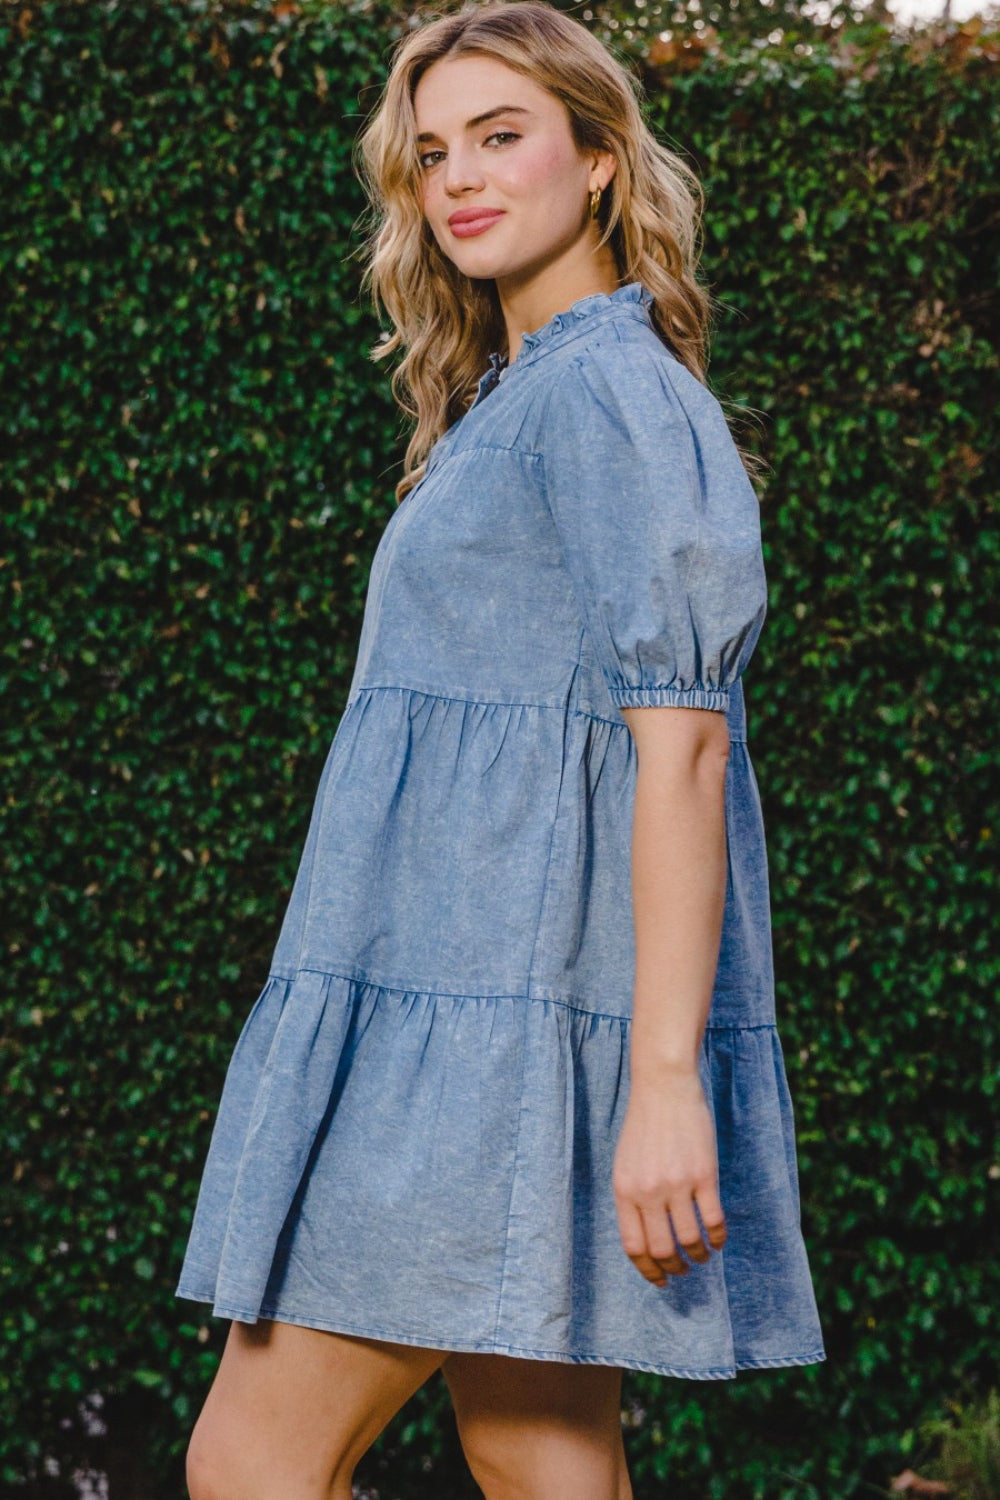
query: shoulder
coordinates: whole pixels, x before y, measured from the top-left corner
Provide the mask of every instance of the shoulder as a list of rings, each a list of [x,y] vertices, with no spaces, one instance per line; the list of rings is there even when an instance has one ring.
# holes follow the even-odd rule
[[[728,429],[720,403],[713,393],[670,351],[650,325],[633,318],[615,320],[576,342],[552,368],[543,405],[543,441],[550,426],[614,418],[630,432],[635,426],[647,427],[678,426],[688,428],[693,435],[728,437]]]
[[[623,492],[644,487],[657,492],[686,488],[703,505],[712,505],[718,514],[744,512],[758,524],[758,502],[719,399],[666,347],[650,324],[634,319],[617,319],[574,342],[552,366],[535,419],[535,456],[541,457],[543,479],[557,485],[572,480],[604,497],[610,485]]]

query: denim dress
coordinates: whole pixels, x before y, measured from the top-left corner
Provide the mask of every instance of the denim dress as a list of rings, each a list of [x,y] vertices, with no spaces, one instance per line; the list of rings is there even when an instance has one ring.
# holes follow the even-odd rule
[[[630,1368],[694,1379],[726,1379],[742,1369],[815,1363],[825,1356],[800,1220],[794,1121],[775,1016],[766,853],[760,801],[748,750],[741,676],[762,628],[766,600],[758,506],[717,400],[668,350],[649,321],[650,292],[637,282],[582,298],[524,339],[513,364],[494,353],[471,406],[433,447],[423,478],[392,514],[373,557],[353,683],[323,769],[303,852],[268,976],[231,1055],[177,1292],[241,1323],[264,1318],[418,1346]],[[630,856],[637,753],[622,707],[684,705],[725,714],[731,740],[725,792],[728,864],[721,948],[699,1069],[714,1121],[728,1239],[724,1250],[658,1289],[638,1273],[621,1246],[612,1188],[612,1160],[629,1092],[629,1036],[635,961]]]

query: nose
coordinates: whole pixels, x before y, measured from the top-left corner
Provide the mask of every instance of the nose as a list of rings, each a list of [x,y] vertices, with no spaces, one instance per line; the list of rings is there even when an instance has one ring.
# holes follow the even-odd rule
[[[474,148],[470,145],[460,144],[449,150],[444,165],[444,185],[446,193],[450,196],[457,196],[467,191],[480,189],[483,185],[483,173],[476,163]]]

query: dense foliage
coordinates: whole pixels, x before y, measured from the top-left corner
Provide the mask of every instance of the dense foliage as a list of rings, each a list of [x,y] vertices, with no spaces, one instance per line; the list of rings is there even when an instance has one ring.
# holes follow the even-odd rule
[[[4,1044],[0,1471],[11,1495],[61,1495],[74,1466],[108,1472],[113,1500],[179,1495],[182,1446],[217,1359],[223,1327],[172,1295],[225,1064],[271,957],[322,762],[347,692],[371,556],[391,508],[406,438],[382,369],[368,358],[380,324],[358,293],[360,189],[350,166],[353,138],[376,97],[395,29],[390,9],[138,0],[122,4],[25,3],[7,8],[0,34],[0,178],[3,677]],[[995,48],[970,28],[907,41],[874,27],[811,48],[755,46],[730,57],[702,43],[638,56],[657,133],[692,154],[709,191],[703,270],[720,302],[711,380],[718,394],[761,413],[749,436],[771,465],[762,499],[771,613],[747,682],[752,742],[770,838],[780,1022],[797,1114],[805,1222],[830,1362],[715,1385],[626,1377],[636,1496],[690,1500],[848,1500],[902,1468],[908,1435],[991,1373],[999,1284],[996,1197],[995,701],[998,648],[986,612],[998,585],[996,381],[1000,122]],[[470,1494],[439,1382],[410,1402],[364,1470],[383,1498]]]

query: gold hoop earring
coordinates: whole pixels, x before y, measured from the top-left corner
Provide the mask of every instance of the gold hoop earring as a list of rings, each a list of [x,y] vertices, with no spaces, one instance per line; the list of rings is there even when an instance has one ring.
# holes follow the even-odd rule
[[[590,209],[589,216],[592,221],[597,218],[602,193],[602,189],[599,186],[590,193]]]

